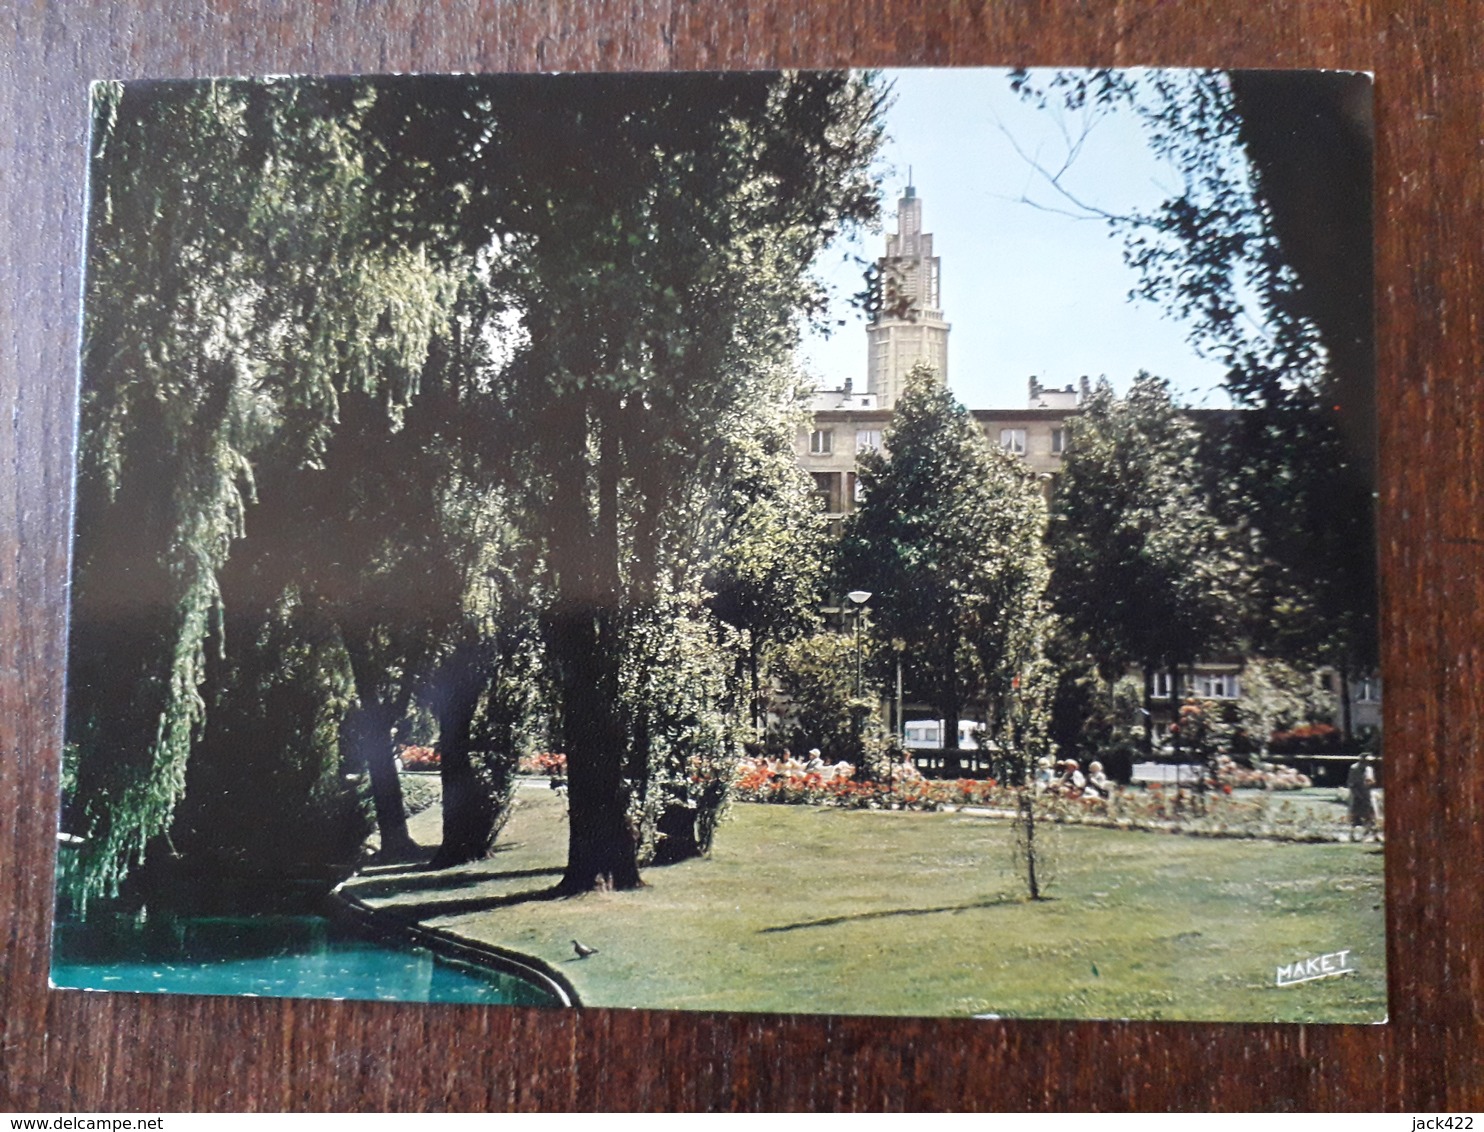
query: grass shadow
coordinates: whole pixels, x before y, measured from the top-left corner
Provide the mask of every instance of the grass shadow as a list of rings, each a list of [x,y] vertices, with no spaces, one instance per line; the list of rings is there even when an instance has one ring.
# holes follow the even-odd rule
[[[924,908],[905,908],[849,914],[768,927],[759,929],[760,934],[780,933],[810,928],[836,926],[841,924],[882,919],[950,913],[991,908],[1026,902],[1021,897],[1001,896],[981,901]]]
[[[426,871],[429,864],[437,848],[418,847],[416,852],[411,851],[387,856],[377,853],[359,871],[360,876],[385,876],[404,875]]]
[[[426,846],[417,843],[415,850],[384,857],[379,853],[373,856],[368,864],[360,869],[360,876],[390,876],[444,870],[431,868],[439,849],[437,844]],[[491,848],[483,861],[524,848],[523,843],[519,841],[499,842]],[[479,862],[464,862],[461,864],[473,864]],[[456,869],[461,865],[450,866]]]
[[[375,899],[411,893],[444,891],[492,881],[523,879],[561,875],[564,870],[559,867],[548,867],[491,872],[468,868],[433,871],[410,871],[393,874],[388,873],[362,874],[370,878],[354,885],[353,890],[358,897]]]
[[[425,921],[436,917],[465,915],[505,908],[527,903],[560,899],[564,895],[557,885],[545,888],[525,890],[518,892],[404,904],[387,905],[376,909],[377,913],[393,916],[411,922]]]

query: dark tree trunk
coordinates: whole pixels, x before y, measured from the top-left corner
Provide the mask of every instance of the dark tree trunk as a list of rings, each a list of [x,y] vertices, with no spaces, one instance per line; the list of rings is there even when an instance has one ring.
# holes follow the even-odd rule
[[[700,809],[682,806],[667,806],[658,820],[658,832],[662,835],[658,840],[653,863],[658,866],[664,866],[695,858],[703,855],[697,824]]]
[[[419,849],[408,833],[404,804],[397,773],[391,732],[396,719],[381,703],[374,703],[369,707],[364,704],[354,710],[347,729],[355,748],[354,755],[368,768],[383,858],[398,858],[413,854]]]
[[[569,893],[638,887],[637,840],[628,818],[628,796],[622,780],[622,731],[615,716],[612,689],[616,688],[616,657],[599,642],[606,636],[601,624],[612,615],[607,611],[581,609],[555,614],[553,641],[560,673],[563,745],[569,763],[569,846],[567,867],[560,888]]]
[[[496,809],[474,765],[472,755],[472,728],[477,704],[489,676],[474,647],[461,648],[443,667],[433,701],[439,727],[440,777],[442,792],[442,842],[429,867],[446,868],[486,857],[496,836]]]
[[[401,716],[402,705],[386,702],[379,696],[370,672],[370,663],[360,645],[347,638],[346,643],[359,704],[353,711],[345,731],[354,748],[352,755],[366,766],[369,773],[383,857],[394,858],[412,855],[419,849],[408,833],[404,803],[396,767],[392,731]]]
[[[1107,681],[1106,701],[1107,707],[1107,717],[1110,722],[1109,733],[1110,743],[1116,732],[1118,717],[1116,692],[1117,676],[1108,676]]]
[[[1337,399],[1344,409],[1339,421],[1351,443],[1355,473],[1364,477],[1366,498],[1374,485],[1376,436],[1372,213],[1373,209],[1372,161],[1374,142],[1370,84],[1364,75],[1329,75],[1321,87],[1295,71],[1231,71],[1232,92],[1240,115],[1240,135],[1258,176],[1258,187],[1284,251],[1303,283],[1295,300],[1314,322],[1331,357]]]
[[[568,893],[640,887],[636,838],[628,814],[630,800],[623,781],[625,746],[623,729],[618,716],[618,558],[617,437],[612,427],[614,405],[598,406],[608,409],[606,429],[602,412],[598,419],[597,512],[594,516],[584,502],[590,495],[586,458],[588,427],[585,410],[569,413],[566,422],[569,458],[558,471],[557,488],[564,505],[553,518],[553,548],[559,598],[546,621],[560,700],[563,747],[568,759],[569,852],[561,890]]]
[[[550,620],[562,709],[563,746],[568,760],[569,792],[569,846],[567,867],[560,887],[569,893],[638,887],[637,839],[628,819],[629,798],[623,782],[624,753],[623,730],[617,715],[618,661],[616,650],[615,611],[609,606],[581,605],[556,611]]]
[[[446,868],[487,857],[494,839],[495,811],[474,768],[470,748],[469,727],[450,731],[440,726],[440,776],[442,791],[442,841],[430,864],[431,868]]]

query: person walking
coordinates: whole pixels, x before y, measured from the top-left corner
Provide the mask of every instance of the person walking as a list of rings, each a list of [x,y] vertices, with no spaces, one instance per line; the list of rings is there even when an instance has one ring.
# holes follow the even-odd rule
[[[1359,828],[1364,831],[1363,836],[1368,835],[1374,831],[1376,823],[1376,814],[1372,792],[1375,779],[1369,756],[1363,756],[1350,767],[1347,777],[1347,787],[1349,791],[1349,810],[1352,829]]]

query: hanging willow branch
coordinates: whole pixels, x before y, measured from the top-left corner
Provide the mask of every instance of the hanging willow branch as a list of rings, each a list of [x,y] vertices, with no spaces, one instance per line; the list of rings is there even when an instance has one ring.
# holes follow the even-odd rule
[[[313,466],[338,419],[340,393],[348,389],[381,394],[392,407],[407,404],[457,291],[457,274],[416,247],[383,248],[367,234],[374,210],[359,123],[372,97],[331,84],[214,82],[207,84],[100,84],[94,91],[91,242],[89,249],[69,739],[79,745],[78,794],[68,809],[86,837],[80,897],[110,893],[168,825],[184,790],[187,759],[206,715],[201,690],[209,643],[223,623],[219,577],[234,544],[249,528],[258,466],[265,459]],[[151,632],[119,631],[120,617]]]

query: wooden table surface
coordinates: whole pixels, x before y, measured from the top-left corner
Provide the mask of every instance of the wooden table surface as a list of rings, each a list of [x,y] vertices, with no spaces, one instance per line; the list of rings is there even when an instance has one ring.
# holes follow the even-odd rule
[[[0,631],[0,1111],[262,1109],[917,1109],[1484,1109],[1484,387],[1481,348],[1484,149],[1484,11],[1477,2],[1376,2],[913,0],[540,0],[361,1],[12,0],[0,9],[0,271]],[[48,992],[46,982],[62,689],[88,79],[257,73],[1022,63],[1335,67],[1376,73],[1378,322],[1391,1023],[1373,1027],[932,1021],[513,1009]]]

